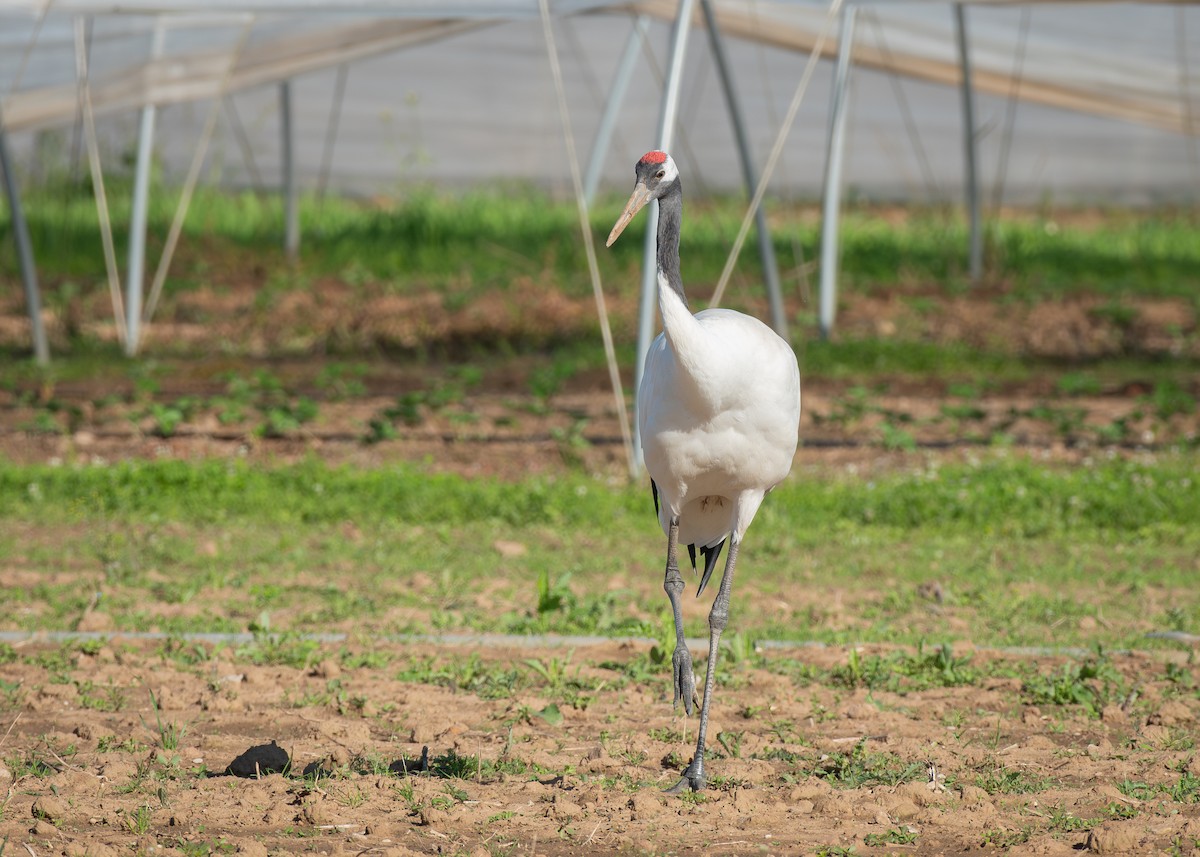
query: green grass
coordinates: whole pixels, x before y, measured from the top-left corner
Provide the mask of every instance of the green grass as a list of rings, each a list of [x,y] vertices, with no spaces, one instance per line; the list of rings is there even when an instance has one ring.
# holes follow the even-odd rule
[[[835,752],[824,757],[811,771],[811,775],[823,779],[837,788],[851,789],[867,786],[893,786],[917,780],[925,775],[925,765],[921,762],[912,762],[893,754],[865,750],[865,740],[855,744],[850,753]]]
[[[300,212],[304,239],[300,277],[333,275],[350,284],[382,280],[398,289],[447,288],[460,295],[510,287],[515,280],[546,278],[573,295],[588,293],[587,267],[573,204],[525,186],[497,185],[455,195],[408,187],[400,198],[369,203],[339,198],[302,198]],[[1086,289],[1109,295],[1173,295],[1191,298],[1200,284],[1200,243],[1195,215],[1175,211],[1129,214],[1110,211],[1079,226],[1068,209],[1060,225],[1051,213],[1004,220],[988,228],[989,276],[1016,286],[1018,294],[1045,297]],[[966,228],[961,218],[943,211],[917,209],[900,223],[866,208],[851,208],[842,219],[843,273],[846,286],[877,290],[898,284],[964,283]],[[193,201],[178,262],[168,289],[186,289],[223,269],[231,257],[248,251],[271,266],[281,260],[282,203],[277,197],[200,188]],[[94,201],[86,188],[59,185],[27,188],[24,199],[32,237],[46,281],[92,281],[103,268]],[[682,246],[685,282],[710,283],[717,280],[744,207],[741,198],[690,201]],[[794,207],[771,207],[779,263],[787,273],[816,256],[819,222]],[[627,242],[599,255],[603,275],[617,289],[633,291],[641,250],[638,242]],[[109,177],[109,196],[118,249],[127,241],[129,195],[121,177]],[[149,215],[151,237],[165,235],[177,200],[167,191],[152,196]],[[608,231],[624,199],[613,195],[594,207],[591,224],[598,238]],[[14,252],[7,241],[0,245],[0,272],[16,275]],[[739,269],[748,277],[756,276],[757,254],[745,252]],[[8,230],[7,211],[0,211],[0,231]]]
[[[645,489],[577,475],[509,482],[435,474],[410,465],[366,470],[308,462],[265,469],[236,462],[137,461],[101,466],[27,466],[0,462],[0,544],[14,569],[46,572],[41,580],[0,581],[6,628],[71,630],[99,591],[101,608],[124,630],[261,632],[243,656],[258,663],[308,664],[317,648],[290,632],[404,633],[449,630],[661,636],[669,621],[661,591],[662,542]],[[1200,481],[1196,480],[1197,452],[1178,452],[1143,460],[1097,460],[1079,467],[1043,465],[998,452],[978,463],[898,472],[872,479],[794,476],[767,499],[744,544],[732,622],[747,654],[753,639],[926,643],[914,654],[860,658],[835,677],[843,684],[900,691],[972,683],[979,676],[969,657],[941,644],[958,640],[997,645],[1172,646],[1143,638],[1148,629],[1200,632],[1200,596],[1193,587],[1200,537]],[[1096,712],[1120,690],[1102,675],[1065,675],[1030,679],[1025,692],[1036,704],[1077,704]],[[492,545],[503,538],[527,545],[519,561],[504,560]],[[686,616],[688,634],[706,634],[705,607],[697,602]],[[938,581],[944,595],[936,606],[921,593],[928,581]],[[116,705],[114,694],[94,693],[97,705]],[[564,682],[572,676],[565,664],[550,664]],[[846,609],[829,610],[836,595]]]

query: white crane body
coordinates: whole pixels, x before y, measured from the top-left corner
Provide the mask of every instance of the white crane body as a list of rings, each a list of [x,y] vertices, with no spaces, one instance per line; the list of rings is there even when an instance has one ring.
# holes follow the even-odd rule
[[[659,520],[668,541],[664,587],[672,607],[676,637],[672,660],[674,698],[690,715],[697,695],[691,655],[684,635],[680,596],[685,586],[678,565],[678,545],[687,545],[694,565],[696,547],[705,555],[698,594],[704,590],[725,541],[730,542],[724,572],[709,615],[710,642],[695,754],[677,784],[667,791],[701,790],[707,786],[704,756],[720,637],[728,622],[732,582],[741,540],[767,493],[788,475],[797,446],[800,411],[800,382],[797,360],[789,344],[758,319],[726,309],[708,309],[693,315],[688,307],[680,275],[679,242],[682,217],[682,191],[676,164],[665,152],[652,151],[643,156],[635,167],[636,187],[607,241],[610,246],[641,208],[654,198],[659,202],[657,244],[658,292],[663,331],[650,346],[638,395],[639,424],[645,464],[651,479]]]
[[[796,451],[800,413],[800,382],[796,358],[790,347],[761,321],[733,310],[711,309],[692,315],[672,290],[660,288],[660,305],[666,329],[654,340],[649,350],[638,398],[639,424],[646,470],[656,484],[660,500],[659,519],[665,535],[673,517],[679,520],[679,543],[712,548],[728,536],[740,541],[765,495],[788,475]]]

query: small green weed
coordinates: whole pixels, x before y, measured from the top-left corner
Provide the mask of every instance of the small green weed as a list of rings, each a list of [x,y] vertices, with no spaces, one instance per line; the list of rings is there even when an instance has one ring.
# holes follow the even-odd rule
[[[974,684],[985,676],[984,672],[970,665],[971,656],[955,656],[949,642],[927,651],[922,643],[915,654],[899,651],[882,656],[874,655],[862,656],[856,647],[849,650],[847,665],[832,669],[827,680],[836,685],[903,692],[927,689],[933,687],[954,687]]]
[[[141,836],[147,833],[151,828],[153,809],[149,806],[143,805],[138,807],[125,817],[125,825],[129,832],[137,836]]]
[[[874,785],[895,785],[916,780],[925,774],[925,765],[920,762],[908,762],[892,754],[866,751],[866,740],[856,742],[850,753],[832,753],[817,763],[810,773],[815,776],[822,778],[836,787],[848,789]]]
[[[977,771],[974,777],[974,784],[991,794],[1021,794],[1042,792],[1054,784],[1049,778],[1021,770],[1007,767],[995,760],[991,760],[981,771]]]
[[[1032,826],[1023,826],[1018,829],[990,828],[985,830],[981,842],[982,846],[1009,849],[1027,842],[1031,839],[1034,832]]]
[[[1048,825],[1048,829],[1059,832],[1070,833],[1089,830],[1098,823],[1095,819],[1084,819],[1077,816],[1060,806],[1055,805],[1049,808],[1050,815]]]
[[[906,828],[893,828],[884,833],[875,833],[867,834],[864,838],[865,844],[870,847],[877,847],[891,845],[910,845],[917,841],[919,835],[916,831]]]
[[[211,857],[211,855],[236,853],[235,845],[222,837],[211,841],[185,839],[181,837],[176,842],[175,847],[186,857]]]
[[[462,779],[477,776],[481,773],[481,764],[478,759],[460,755],[452,749],[445,754],[430,759],[430,771],[434,776],[446,778]]]
[[[142,751],[147,748],[135,739],[131,737],[120,739],[115,735],[104,735],[99,738],[97,742],[97,752],[102,753],[118,752],[127,753],[137,753]]]
[[[1104,812],[1106,816],[1112,819],[1119,820],[1127,819],[1136,817],[1139,813],[1137,808],[1129,804],[1118,801],[1110,801],[1104,808]]]
[[[173,751],[179,749],[179,745],[187,730],[186,724],[180,724],[173,722],[164,722],[161,715],[161,709],[157,698],[152,690],[149,691],[151,704],[156,720],[154,732],[157,736],[160,748],[167,751]]]
[[[1030,676],[1025,680],[1022,691],[1025,698],[1030,704],[1065,706],[1079,705],[1091,716],[1098,717],[1104,706],[1123,697],[1127,692],[1126,681],[1107,658],[1100,657],[1081,662],[1065,664],[1058,672],[1047,674],[1037,673]]]
[[[253,642],[241,646],[235,649],[234,654],[237,659],[248,661],[258,666],[269,665],[289,666],[295,668],[308,668],[316,657],[320,649],[320,642],[293,634],[275,634],[255,629]]]
[[[14,780],[27,776],[37,778],[47,777],[59,772],[59,766],[45,757],[38,750],[31,750],[20,756],[11,756],[4,759],[5,764],[13,776]]]

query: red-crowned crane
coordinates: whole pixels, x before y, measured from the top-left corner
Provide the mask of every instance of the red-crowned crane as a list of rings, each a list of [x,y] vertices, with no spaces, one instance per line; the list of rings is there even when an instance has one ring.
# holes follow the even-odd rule
[[[728,622],[731,586],[740,543],[766,494],[789,474],[797,444],[800,413],[800,384],[797,360],[789,344],[758,319],[725,308],[690,313],[680,274],[679,248],[683,193],[675,161],[663,151],[650,151],[636,163],[636,187],[606,242],[610,247],[639,210],[654,198],[659,201],[657,244],[657,285],[663,331],[649,347],[638,397],[639,422],[643,453],[661,526],[668,539],[664,586],[673,612],[676,635],[673,663],[674,699],[691,716],[696,698],[696,678],[684,636],[680,597],[685,585],[676,558],[679,543],[688,545],[693,565],[698,547],[705,563],[697,595],[704,591],[725,541],[730,541],[724,571],[709,617],[709,650],[695,755],[671,793],[705,789],[704,752],[720,637]]]

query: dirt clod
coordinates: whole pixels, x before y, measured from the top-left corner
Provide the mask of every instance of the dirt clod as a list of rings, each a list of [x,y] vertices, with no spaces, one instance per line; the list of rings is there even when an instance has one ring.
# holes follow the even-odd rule
[[[290,767],[290,757],[274,740],[269,743],[251,747],[235,758],[226,769],[227,774],[240,777],[255,777],[284,772]]]
[[[421,826],[434,827],[444,824],[449,819],[449,814],[444,810],[428,805],[421,807],[419,817]]]
[[[1138,847],[1140,837],[1134,829],[1120,823],[1110,822],[1094,828],[1089,832],[1086,844],[1087,849],[1090,853],[1105,854],[1116,854],[1133,853]]]
[[[31,810],[31,814],[35,818],[54,823],[61,821],[67,810],[62,802],[53,796],[41,796],[34,801]]]
[[[1158,710],[1149,716],[1148,723],[1163,726],[1182,725],[1190,723],[1195,719],[1193,713],[1186,703],[1179,700],[1168,700],[1160,706]]]

